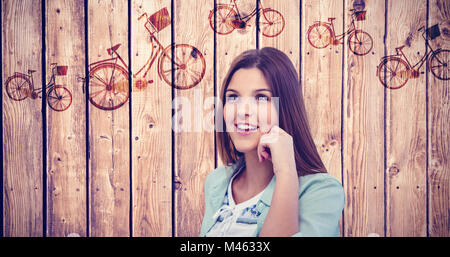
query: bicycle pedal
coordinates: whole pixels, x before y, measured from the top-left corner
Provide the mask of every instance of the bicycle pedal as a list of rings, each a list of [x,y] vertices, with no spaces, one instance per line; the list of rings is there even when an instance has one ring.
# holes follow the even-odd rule
[[[150,84],[154,82],[153,80],[149,80],[148,83],[150,83]]]

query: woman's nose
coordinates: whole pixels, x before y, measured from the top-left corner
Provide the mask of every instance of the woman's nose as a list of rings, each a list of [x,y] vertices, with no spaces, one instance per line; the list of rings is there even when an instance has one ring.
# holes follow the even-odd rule
[[[256,103],[253,98],[250,97],[244,98],[245,97],[241,98],[237,106],[237,114],[238,118],[245,118],[246,116],[250,116],[254,114]]]

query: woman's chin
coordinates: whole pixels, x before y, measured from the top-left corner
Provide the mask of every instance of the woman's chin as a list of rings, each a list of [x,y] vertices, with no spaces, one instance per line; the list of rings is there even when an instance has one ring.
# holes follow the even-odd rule
[[[237,151],[238,151],[245,154],[246,153],[248,153],[256,150],[257,146],[256,145],[254,146],[243,146],[237,145],[239,146],[235,146]]]

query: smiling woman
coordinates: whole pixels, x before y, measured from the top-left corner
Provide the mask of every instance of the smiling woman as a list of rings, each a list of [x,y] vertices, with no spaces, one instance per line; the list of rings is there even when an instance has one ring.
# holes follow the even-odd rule
[[[259,50],[247,50],[234,60],[223,82],[220,96],[223,104],[217,107],[216,124],[225,124],[225,131],[216,129],[219,154],[226,165],[217,168],[208,175],[205,182],[205,212],[200,236],[339,236],[339,221],[344,204],[344,192],[340,182],[328,174],[317,151],[310,132],[297,72],[288,56],[274,48],[266,47]]]
[[[257,118],[267,121],[267,127],[262,127],[259,135],[268,131],[272,125],[278,125],[290,135],[294,135],[294,149],[298,175],[304,175],[319,172],[327,172],[318,153],[310,132],[302,92],[297,73],[294,66],[287,55],[274,48],[266,47],[260,50],[250,50],[243,53],[234,60],[223,82],[220,95],[225,107],[218,106],[217,117],[224,117],[227,131],[232,132],[237,129],[229,124],[233,118],[233,111],[226,112],[228,108],[233,108],[236,119],[240,121],[251,119],[254,123]],[[219,153],[224,163],[230,165],[235,162],[243,155],[243,151],[239,151],[234,144],[239,142],[233,140],[233,134],[216,132]],[[261,105],[271,108],[265,113]],[[251,108],[250,110],[241,107]],[[275,101],[270,101],[273,97]],[[254,116],[250,114],[260,114]]]

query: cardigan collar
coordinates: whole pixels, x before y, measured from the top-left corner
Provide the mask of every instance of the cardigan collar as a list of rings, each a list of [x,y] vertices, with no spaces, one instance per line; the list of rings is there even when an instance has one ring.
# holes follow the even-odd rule
[[[237,169],[242,168],[245,163],[244,158],[240,158],[237,162],[230,166],[225,166],[225,177],[223,180],[217,181],[218,183],[212,188],[213,192],[212,192],[214,197],[212,202],[215,209],[219,209],[222,205],[223,198],[228,188],[228,186],[232,177],[237,171]],[[265,190],[261,196],[260,201],[264,203],[266,206],[270,206],[272,198],[276,180],[274,175]]]

